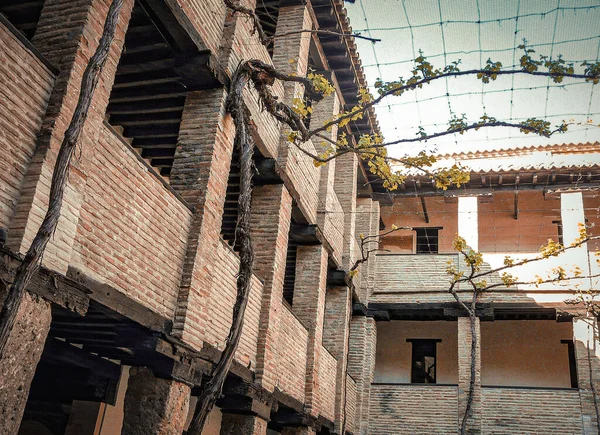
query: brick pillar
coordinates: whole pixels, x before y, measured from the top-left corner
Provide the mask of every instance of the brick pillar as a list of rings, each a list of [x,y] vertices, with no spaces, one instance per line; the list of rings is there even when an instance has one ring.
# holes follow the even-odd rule
[[[313,428],[308,426],[300,426],[296,427],[284,427],[281,433],[281,435],[316,435],[317,431]]]
[[[458,428],[460,429],[467,404],[469,388],[471,376],[471,351],[472,347],[471,338],[471,325],[469,317],[458,317],[458,411],[459,409]],[[475,327],[476,334],[478,338],[476,350],[476,377],[474,394],[469,418],[467,422],[467,434],[482,434],[481,383],[481,343],[480,322],[477,317]]]
[[[356,254],[355,249],[356,245],[355,240],[356,209],[358,156],[352,152],[336,158],[335,177],[335,183],[334,187],[344,213],[344,224],[343,267],[346,271],[352,266],[356,258]]]
[[[355,239],[359,245],[359,251],[355,254],[358,259],[361,255],[360,248],[360,235],[368,236],[377,235],[379,232],[379,211],[378,202],[374,201],[370,198],[357,198],[356,202],[355,227]],[[374,278],[374,274],[376,255],[371,254],[367,262],[362,264],[359,269],[360,271],[360,281],[355,281],[356,285],[360,285],[358,291],[359,301],[364,304],[368,304],[369,289],[370,279]],[[378,248],[377,240],[374,239],[370,242],[365,247],[366,250]]]
[[[280,71],[287,74],[295,74],[299,76],[303,76],[307,73],[309,50],[312,36],[309,32],[299,33],[283,36],[278,35],[291,32],[312,29],[313,25],[310,15],[308,7],[303,4],[280,7],[277,22],[273,52],[273,65]],[[289,82],[284,84],[285,94],[285,102],[289,104],[294,97],[302,98],[304,94],[304,90],[303,85],[297,83]]]
[[[273,391],[277,380],[276,375],[277,371],[276,350],[279,326],[279,320],[278,313],[282,310],[283,288],[292,203],[291,196],[283,185],[256,186],[253,192],[251,221],[252,229],[251,235],[255,248],[255,259],[254,268],[257,275],[264,280],[257,350],[256,380],[269,391]]]
[[[598,324],[597,319],[590,317],[573,318],[573,334],[580,399],[582,412],[583,432],[585,435],[598,434],[599,429],[599,425],[596,413],[596,405],[600,408],[600,354],[598,336]],[[593,385],[596,397],[594,397],[594,391],[591,390]]]
[[[350,328],[350,345],[348,361],[348,373],[355,379],[357,391],[356,398],[356,410],[355,435],[367,435],[369,432],[369,408],[370,386],[373,380],[375,364],[375,359],[377,336],[377,329],[375,320],[372,318],[361,316],[352,318]]]
[[[174,335],[201,349],[205,334],[207,317],[207,300],[211,289],[212,273],[216,258],[215,254],[220,235],[226,191],[233,149],[234,129],[232,118],[225,114],[224,108],[226,93],[223,88],[193,92],[187,96],[181,123],[177,147],[170,179],[171,185],[195,210],[189,235],[174,325]]]
[[[47,336],[50,328],[51,316],[51,310],[50,303],[26,292],[17,314],[15,326],[11,332],[4,353],[4,357],[0,359],[0,433],[9,435],[16,434],[19,428],[36,368],[42,354]]]
[[[220,435],[266,435],[267,431],[267,421],[259,416],[255,415],[235,414],[223,413],[221,425]]]
[[[84,70],[99,41],[110,2],[106,0],[46,0],[33,42],[44,57],[60,69],[51,95],[38,139],[36,150],[27,171],[15,213],[9,228],[8,244],[15,251],[23,253],[27,250],[41,223],[47,207],[52,174],[58,151],[76,105]],[[125,0],[122,8],[118,25],[106,65],[97,87],[78,147],[81,157],[73,161],[56,236],[51,239],[44,255],[43,264],[61,273],[66,273],[70,259],[86,182],[86,174],[104,117],[134,0]]]
[[[339,205],[334,187],[336,161],[335,159],[320,167],[319,202],[317,213],[317,224],[322,231],[325,237],[334,250],[333,257],[337,262],[341,264],[342,256],[343,234],[343,222],[344,218]],[[334,116],[339,113],[340,103],[336,93],[313,105],[313,112],[311,118],[311,126],[316,127],[324,124]],[[323,133],[333,140],[337,140],[338,126],[334,125],[330,132]],[[323,152],[325,148],[320,141],[316,141],[315,146],[318,153]]]
[[[345,385],[349,330],[348,325],[351,316],[352,306],[352,296],[349,287],[334,287],[327,289],[325,307],[323,335],[323,344],[336,359],[338,363],[336,378],[335,427],[336,433],[340,433],[344,415],[346,395]]]
[[[157,378],[149,368],[131,368],[124,406],[124,417],[121,435],[182,435],[188,414],[191,390],[189,386],[177,381]]]
[[[328,254],[321,244],[311,246],[299,246],[297,251],[296,272],[293,302],[293,310],[297,317],[308,328],[308,339],[305,405],[307,412],[317,415],[318,411],[316,401],[319,376],[319,364],[323,337],[323,333]]]

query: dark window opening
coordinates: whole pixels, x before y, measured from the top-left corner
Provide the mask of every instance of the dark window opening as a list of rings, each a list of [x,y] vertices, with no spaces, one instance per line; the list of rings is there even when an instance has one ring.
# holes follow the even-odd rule
[[[563,244],[563,230],[562,221],[560,220],[553,220],[552,223],[557,225],[558,241],[558,243]]]
[[[569,366],[570,378],[571,388],[578,388],[578,382],[575,353],[574,344],[573,340],[561,340],[561,344],[566,344],[568,347],[568,352]]]
[[[416,236],[416,253],[422,253],[431,254],[438,253],[438,234],[439,228],[415,228]]]
[[[294,289],[295,285],[296,269],[296,265],[298,244],[291,239],[291,236],[288,241],[288,245],[286,259],[286,263],[284,280],[283,289],[283,299],[291,308],[293,305]]]
[[[407,339],[407,342],[412,342],[412,355],[411,378],[411,383],[436,383],[436,343],[442,341],[439,339]]]
[[[117,68],[115,81],[107,109],[108,121],[153,168],[165,178],[170,176],[174,158],[185,100],[186,88],[182,83],[175,69],[175,52],[148,14],[140,2],[136,2],[125,38],[124,48]]]
[[[255,12],[259,19],[262,27],[266,35],[271,38],[275,35],[277,25],[280,0],[257,0],[256,5]],[[273,53],[274,43],[272,38],[267,46],[267,49],[271,57],[273,57]]]
[[[31,40],[35,33],[44,3],[44,0],[31,0],[27,1],[19,0],[3,0],[0,5],[0,13],[19,31],[28,39]]]

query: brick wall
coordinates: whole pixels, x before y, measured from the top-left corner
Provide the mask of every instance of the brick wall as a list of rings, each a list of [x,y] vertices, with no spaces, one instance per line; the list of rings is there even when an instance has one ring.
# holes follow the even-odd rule
[[[220,45],[223,28],[227,11],[227,8],[223,1],[219,0],[167,0],[167,2],[173,9],[180,8],[183,13],[189,20],[202,39],[202,41],[207,49],[216,54]]]
[[[456,433],[458,428],[457,397],[457,386],[413,385],[379,385],[375,384],[371,386],[369,425],[369,435],[405,434],[409,435],[426,434],[447,434]]]
[[[43,63],[8,30],[4,25],[0,24],[0,183],[3,187],[0,191],[0,227],[7,228],[14,212],[27,168],[35,149],[38,132],[41,126],[54,81],[54,76]]]
[[[306,329],[295,316],[291,313],[287,307],[283,306],[280,312],[280,318],[278,340],[276,348],[277,358],[277,385],[280,390],[296,399],[300,401],[304,401],[305,395],[305,379],[308,344],[308,333]]]
[[[558,240],[558,226],[551,221],[561,219],[561,202],[555,199],[548,199],[544,196],[542,191],[521,191],[518,196],[518,219],[514,220],[514,192],[495,192],[490,201],[479,201],[478,207],[479,233],[479,249],[483,252],[537,252],[542,244],[546,244],[549,237]]]
[[[356,402],[357,388],[355,380],[349,375],[347,375],[346,380],[346,400],[345,404],[346,420],[346,429],[348,432],[355,433],[356,406]]]
[[[335,412],[336,384],[337,368],[338,364],[337,360],[329,353],[325,347],[321,346],[319,368],[319,377],[317,387],[317,404],[316,408],[319,414],[329,420],[334,422]]]
[[[513,433],[570,435],[582,433],[581,412],[579,394],[577,390],[561,389],[536,389],[496,388],[484,387],[482,390],[483,434]]]
[[[381,217],[388,230],[394,224],[398,226],[421,227],[443,227],[439,232],[439,253],[453,253],[452,243],[458,230],[458,213],[457,200],[446,200],[443,196],[438,197],[426,197],[425,200],[429,218],[429,224],[425,220],[420,199],[412,197],[401,197],[395,198],[392,206],[381,206]],[[413,249],[413,239],[415,235],[415,231],[407,230],[394,233],[382,241],[382,247],[395,252],[411,253]]]
[[[342,265],[342,260],[344,228],[344,213],[335,191],[332,188],[327,190],[327,198],[319,198],[319,214],[317,222],[322,231],[325,238],[329,243],[333,250],[332,256],[338,264]]]
[[[131,298],[167,317],[172,318],[177,298],[191,214],[188,208],[149,171],[148,166],[138,160],[131,149],[105,125],[102,130],[96,147],[85,190],[85,200],[81,208],[71,263],[76,267],[128,294]]]
[[[374,319],[361,316],[352,318],[350,328],[350,346],[348,358],[348,373],[356,382],[356,406],[355,433],[364,435],[372,433],[369,430],[369,401],[371,384],[373,380],[375,364],[375,360],[377,336],[377,327]]]
[[[204,340],[220,350],[224,350],[224,344],[231,325],[232,313],[237,293],[236,281],[239,265],[239,256],[222,239],[217,247],[217,257],[213,272],[213,282],[207,310],[210,314],[207,323],[206,334]],[[234,358],[248,367],[249,363],[254,371],[256,364],[256,357],[258,333],[262,291],[262,282],[254,275],[251,284],[251,289],[248,304],[246,309],[240,345]]]

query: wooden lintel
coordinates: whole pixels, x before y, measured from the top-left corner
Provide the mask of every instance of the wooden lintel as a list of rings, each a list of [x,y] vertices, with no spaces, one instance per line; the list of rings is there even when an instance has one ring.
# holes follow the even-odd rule
[[[328,269],[327,276],[327,286],[331,287],[350,286],[350,279],[348,274],[346,271],[338,269]]]
[[[318,229],[317,225],[310,225],[292,224],[290,231],[290,239],[299,245],[317,245],[322,243],[317,233]]]
[[[424,196],[420,196],[420,202],[421,204],[424,217],[426,223],[429,223],[430,221],[427,208],[426,205],[425,198]]]
[[[81,315],[85,315],[88,309],[89,303],[89,292],[82,286],[70,279],[58,273],[42,267],[33,277],[27,288],[28,291],[39,296],[56,305]],[[5,275],[9,282],[18,267],[22,261],[21,257],[13,253],[9,248],[4,245],[0,245],[0,276]]]
[[[108,284],[101,282],[93,278],[80,269],[73,267],[69,267],[67,274],[68,277],[91,292],[90,298],[126,317],[153,331],[164,332],[170,332],[172,325],[172,321],[162,316],[132,299],[124,293],[114,288]]]

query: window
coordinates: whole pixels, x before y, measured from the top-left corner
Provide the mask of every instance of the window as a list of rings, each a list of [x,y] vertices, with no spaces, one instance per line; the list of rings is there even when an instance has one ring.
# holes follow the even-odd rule
[[[416,234],[416,253],[422,253],[431,254],[438,253],[438,234],[439,228],[415,228]]]
[[[412,342],[412,356],[411,379],[411,383],[436,383],[436,343],[442,341],[439,339],[407,339],[407,342]]]

